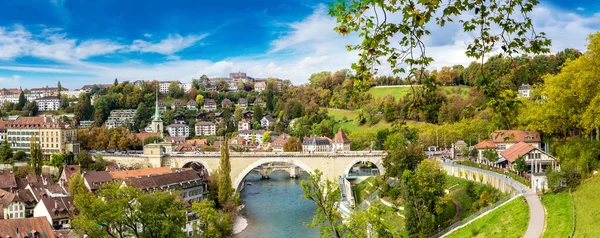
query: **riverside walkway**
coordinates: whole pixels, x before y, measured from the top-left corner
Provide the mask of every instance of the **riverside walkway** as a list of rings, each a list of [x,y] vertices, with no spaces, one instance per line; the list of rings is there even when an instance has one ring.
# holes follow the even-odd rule
[[[542,234],[545,222],[545,213],[544,208],[536,193],[531,189],[514,180],[507,176],[486,170],[472,167],[454,164],[453,163],[441,162],[444,166],[444,170],[448,171],[449,169],[454,168],[482,173],[499,179],[510,185],[520,192],[527,202],[529,207],[529,224],[526,232],[524,236],[526,238],[539,238]],[[446,235],[457,229],[457,228],[450,230]],[[468,222],[476,220],[476,218]],[[464,223],[463,226],[469,223]]]

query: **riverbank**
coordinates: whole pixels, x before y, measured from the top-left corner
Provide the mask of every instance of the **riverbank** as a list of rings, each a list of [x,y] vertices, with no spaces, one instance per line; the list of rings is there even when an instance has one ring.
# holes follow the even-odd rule
[[[238,215],[235,220],[233,226],[233,234],[237,234],[242,232],[243,230],[247,228],[248,224],[248,222],[243,216],[239,215]]]

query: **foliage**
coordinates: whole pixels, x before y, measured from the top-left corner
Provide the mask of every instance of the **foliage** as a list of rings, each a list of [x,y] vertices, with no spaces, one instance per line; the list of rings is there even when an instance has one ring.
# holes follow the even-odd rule
[[[168,89],[169,95],[170,97],[175,98],[179,98],[183,96],[185,92],[184,92],[183,88],[178,84],[180,83],[176,81],[172,81],[169,85]]]
[[[343,234],[342,219],[341,215],[338,209],[337,203],[341,198],[340,190],[337,186],[337,184],[329,180],[322,180],[323,172],[316,170],[311,174],[309,179],[301,181],[301,185],[304,193],[302,198],[313,201],[316,204],[317,208],[311,224],[307,225],[312,228],[318,228],[320,231],[320,237],[328,237],[341,238]]]
[[[145,193],[138,189],[128,186],[122,187],[120,182],[112,182],[101,187],[98,192],[98,197],[87,191],[82,191],[80,181],[75,193],[74,204],[78,212],[71,223],[78,234],[84,234],[93,237],[186,237],[182,229],[186,221],[186,215],[183,201],[175,194],[165,191],[157,191]]]
[[[580,172],[584,176],[588,175],[599,166],[600,160],[600,141],[592,141],[584,139],[578,139],[571,141],[556,143],[552,146],[552,152],[557,158],[562,167],[568,166]]]
[[[66,155],[64,154],[52,154],[51,156],[50,165],[58,169],[59,170],[59,174],[61,174],[63,169],[63,164],[66,163]]]
[[[43,154],[41,150],[40,144],[38,142],[36,135],[32,135],[30,143],[30,152],[31,158],[30,163],[36,175],[40,175],[42,171],[42,167],[43,165],[42,160]]]
[[[442,198],[444,194],[445,175],[441,169],[441,165],[433,161],[423,159],[416,169],[416,171],[404,170],[402,177],[403,197],[405,201],[406,221],[406,229],[410,237],[428,237],[432,235],[435,230],[437,224],[441,223],[438,215],[443,212],[443,205]]]
[[[516,171],[521,172],[525,172],[527,168],[526,162],[524,157],[523,156],[519,156],[515,161],[514,167]]]
[[[13,168],[14,172],[16,178],[25,178],[27,175],[34,174],[33,168],[29,165],[26,165],[22,166],[16,166]]]
[[[283,148],[284,152],[301,152],[302,150],[302,142],[296,137],[290,137],[285,143]]]
[[[82,129],[78,130],[77,135],[79,141],[82,149],[87,150],[93,149],[94,150],[103,150],[112,149],[117,150],[138,149],[142,149],[142,143],[134,133],[129,131],[123,127],[118,127],[109,129],[104,126],[100,127],[94,127],[90,129]],[[146,140],[150,138],[149,136]]]
[[[263,143],[267,143],[271,142],[271,132],[268,131],[264,133],[262,139],[261,143],[262,142]]]
[[[221,206],[225,205],[226,203],[231,197],[234,192],[234,190],[231,179],[230,175],[231,171],[231,167],[229,155],[229,148],[228,143],[225,139],[221,146],[221,158],[219,163],[218,182],[218,201]]]
[[[407,145],[409,146],[400,146],[396,149],[388,150],[388,155],[383,158],[383,165],[386,169],[386,173],[385,176],[399,178],[403,176],[404,171],[409,170],[415,170],[417,167],[426,157],[422,150],[422,146]]]
[[[9,162],[13,157],[13,152],[7,139],[4,139],[1,144],[0,147],[0,163],[2,163]]]
[[[482,154],[482,156],[488,160],[488,161],[493,162],[497,161],[499,157],[497,151],[493,149],[485,149]]]
[[[202,231],[200,237],[213,238],[219,238],[230,237],[232,234],[232,225],[230,215],[216,209],[214,202],[208,199],[206,199],[199,203],[194,203],[192,206],[192,211],[199,216],[200,220],[199,225],[195,229]]]

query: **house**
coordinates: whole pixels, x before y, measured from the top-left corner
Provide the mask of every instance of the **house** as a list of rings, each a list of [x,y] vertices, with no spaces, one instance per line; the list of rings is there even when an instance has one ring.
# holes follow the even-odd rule
[[[543,173],[548,168],[555,168],[558,164],[558,160],[554,157],[536,147],[524,142],[520,142],[507,149],[500,153],[501,159],[502,161],[496,163],[507,162],[510,168],[514,168],[514,162],[520,157],[524,157],[528,169],[525,171],[529,171],[534,174],[538,174]]]
[[[161,100],[158,100],[158,104],[159,110],[160,113],[164,113],[165,112],[167,108],[165,103]]]
[[[237,106],[243,110],[246,110],[248,107],[248,103],[247,99],[243,98],[239,98],[238,101],[238,102]]]
[[[0,189],[10,192],[15,192],[17,188],[17,184],[14,173],[11,167],[6,169],[0,169]]]
[[[178,84],[181,88],[185,90],[185,85],[183,84],[179,81],[160,81],[159,84],[159,90],[160,94],[165,94],[169,93],[169,87],[172,82],[174,82]]]
[[[45,86],[47,87],[37,88],[32,88],[28,91],[30,91],[30,93],[37,94],[54,95],[58,94],[58,90],[59,91],[57,87],[49,87]],[[70,89],[65,88],[61,88],[61,91],[67,91]]]
[[[178,114],[174,116],[174,120],[175,124],[185,124],[185,119],[186,119],[184,114],[182,113],[178,113]]]
[[[290,137],[288,134],[284,133],[283,133],[277,137],[271,144],[272,151],[275,152],[284,152],[284,146],[287,142]]]
[[[47,96],[41,98],[35,99],[36,104],[37,104],[38,111],[54,111],[59,109],[62,107],[62,103],[59,97],[57,96]]]
[[[276,121],[272,116],[268,114],[268,115],[263,116],[263,117],[260,121],[262,127],[264,128],[268,128]]]
[[[146,191],[153,191],[157,190],[168,191],[181,191],[181,197],[189,202],[199,202],[203,200],[208,193],[207,186],[207,174],[203,171],[199,171],[189,168],[179,169],[173,172],[154,175],[136,177],[127,179],[123,181],[123,185],[131,186]]]
[[[198,112],[196,115],[196,119],[202,121],[207,121],[208,115],[210,113],[204,112]]]
[[[254,102],[254,105],[258,104],[259,106],[264,107],[266,106],[266,104],[262,98],[258,97],[257,97]]]
[[[67,197],[45,197],[38,203],[34,209],[34,217],[45,217],[51,223],[54,228],[58,230],[63,229],[67,229],[71,228],[71,220],[74,215],[75,207],[73,203],[73,197],[69,196]]]
[[[0,237],[27,238],[55,238],[53,229],[50,224],[45,217],[33,217],[31,218],[0,220]]]
[[[240,130],[242,131],[238,131],[240,137],[241,137],[248,141],[252,141],[253,136],[254,138],[254,142],[256,142],[260,144],[262,143],[263,136],[266,131],[264,130]]]
[[[179,100],[177,99],[173,101],[171,105],[171,109],[176,110],[181,109],[183,107],[183,103]]]
[[[266,82],[256,82],[254,85],[254,90],[258,92],[262,92],[263,91],[266,89]]]
[[[529,98],[531,93],[531,86],[528,84],[522,84],[518,89],[519,96],[526,98]]]
[[[96,193],[97,189],[102,186],[102,185],[111,181],[112,181],[112,179],[108,171],[86,171],[82,173],[84,178],[84,183],[88,189],[89,190],[94,193]]]
[[[233,137],[230,139],[228,141],[229,146],[236,147],[245,147],[245,146],[248,142],[249,141],[240,136],[235,136],[237,137]]]
[[[250,130],[252,129],[252,125],[251,120],[250,120],[243,118],[238,123],[238,131],[246,130]]]
[[[228,99],[226,98],[221,102],[221,106],[224,108],[230,107],[234,104]]]
[[[105,125],[110,129],[122,126],[127,127],[128,125],[132,125],[134,123],[134,119],[136,112],[136,110],[132,109],[126,109],[122,110],[111,110],[109,116],[105,122]]]
[[[190,134],[189,126],[188,126],[184,124],[171,124],[166,127],[168,132],[169,136],[173,137],[177,136],[178,137],[188,137]]]
[[[336,134],[334,138],[332,146],[334,151],[348,151],[352,150],[350,148],[351,141],[346,135],[342,129],[340,128]]]
[[[189,110],[195,110],[193,111],[197,110],[198,106],[198,103],[194,100],[189,100],[186,105],[186,109]]]
[[[251,120],[250,121],[253,119],[253,115],[254,115],[252,111],[247,111],[243,112],[243,118],[247,120]]]
[[[204,102],[204,110],[207,111],[215,111],[217,108],[217,104],[214,100],[210,99],[205,99]]]
[[[207,91],[217,91],[217,84],[213,83],[206,83],[205,87]]]
[[[491,138],[492,142],[496,145],[499,153],[503,151],[520,142],[524,142],[532,146],[537,148],[541,148],[541,138],[539,133],[535,131],[519,130],[497,130],[491,133]]]
[[[204,139],[196,139],[186,140],[186,142],[184,143],[194,146],[204,146],[208,144],[208,140],[206,138]]]
[[[164,138],[164,142],[170,143],[174,145],[178,145],[185,144],[186,142],[186,137],[182,136],[168,136]]]
[[[312,137],[304,137],[302,144],[303,150],[303,152],[331,152],[332,150],[332,142],[330,138],[324,137],[310,136]]]
[[[490,161],[486,158],[484,158],[483,153],[484,151],[488,149],[495,150],[497,149],[497,147],[492,140],[485,140],[479,143],[474,146],[477,151],[478,151],[477,162],[480,163],[490,164],[496,162],[498,158],[494,158],[494,160],[492,161]]]
[[[26,216],[25,209],[25,204],[17,194],[9,192],[5,190],[0,189],[0,219],[8,219],[25,218]]]
[[[215,124],[211,122],[202,121],[197,123],[196,122],[195,129],[196,136],[209,136],[216,135],[216,126]]]
[[[80,171],[80,166],[78,165],[65,165],[61,174],[58,181],[60,186],[67,189],[70,178],[76,173]]]
[[[231,92],[238,91],[238,85],[236,81],[234,80],[230,80],[227,82],[228,86],[227,90]]]

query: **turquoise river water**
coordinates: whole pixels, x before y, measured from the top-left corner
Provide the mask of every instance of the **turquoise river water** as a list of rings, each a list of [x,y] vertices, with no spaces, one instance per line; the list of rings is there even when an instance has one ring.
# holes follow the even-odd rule
[[[309,238],[318,236],[318,230],[310,228],[306,228],[305,224],[310,224],[315,210],[315,206],[311,201],[301,199],[302,189],[299,184],[301,180],[309,176],[305,173],[301,173],[299,179],[289,179],[287,173],[279,171],[275,171],[268,180],[261,180],[260,175],[251,173],[246,179],[252,183],[251,185],[246,185],[241,194],[242,201],[246,205],[241,214],[248,222],[248,226],[240,233],[233,236],[235,238]]]

